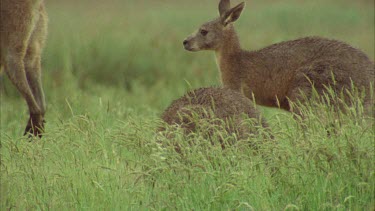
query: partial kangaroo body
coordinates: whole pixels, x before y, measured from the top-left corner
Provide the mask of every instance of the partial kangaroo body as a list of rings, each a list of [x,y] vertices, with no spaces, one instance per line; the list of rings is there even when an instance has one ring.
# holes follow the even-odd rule
[[[372,103],[369,95],[371,83],[374,84],[374,63],[361,51],[342,42],[318,37],[309,37],[278,43],[256,51],[246,51],[241,49],[240,43],[232,23],[238,19],[244,7],[244,2],[231,9],[229,0],[221,0],[219,6],[220,17],[201,26],[198,31],[187,38],[183,43],[185,48],[190,51],[209,50],[215,50],[218,65],[221,73],[221,78],[224,86],[242,92],[248,97],[252,99],[254,95],[257,104],[273,107],[280,107],[291,112],[290,102],[304,101],[301,92],[307,97],[311,96],[312,85],[320,95],[330,86],[338,93],[347,89],[351,89],[353,83],[358,89],[366,91],[366,97],[364,101],[367,111],[371,112]]]
[[[259,127],[268,128],[266,121],[262,118],[251,100],[247,98],[240,93],[230,89],[224,88],[211,88],[200,88],[189,92],[180,98],[172,102],[170,106],[163,113],[162,118],[168,125],[178,125],[183,128],[186,135],[199,131],[199,129],[205,128],[211,136],[213,131],[212,130],[212,125],[221,126],[230,134],[235,134],[240,139],[245,139],[258,132]],[[251,127],[245,122],[252,118],[255,127]],[[158,130],[162,131],[167,128],[163,127]],[[206,125],[208,122],[211,126]],[[223,141],[220,137],[219,141]],[[223,142],[221,147],[224,147]]]
[[[309,98],[313,85],[320,95],[326,90],[325,86],[330,86],[338,93],[346,88],[350,90],[352,83],[361,89],[365,89],[369,93],[370,82],[374,81],[374,65],[364,53],[342,42],[316,37],[308,37],[301,39],[279,43],[254,52],[241,52],[238,57],[242,58],[238,61],[240,67],[238,67],[239,72],[233,75],[239,75],[238,81],[241,81],[242,88],[245,94],[250,98],[253,92],[256,99],[257,103],[266,106],[277,107],[279,102],[282,109],[290,110],[288,99],[292,101],[302,100],[300,90]],[[225,65],[222,67],[225,72]]]
[[[29,109],[30,116],[25,130],[25,134],[31,133],[40,137],[44,129],[44,116],[46,109],[45,101],[41,78],[41,55],[47,34],[47,15],[43,0],[1,0],[0,5],[0,11],[1,19],[0,26],[1,46],[0,65],[5,67],[5,71],[12,82],[16,87],[26,101]]]

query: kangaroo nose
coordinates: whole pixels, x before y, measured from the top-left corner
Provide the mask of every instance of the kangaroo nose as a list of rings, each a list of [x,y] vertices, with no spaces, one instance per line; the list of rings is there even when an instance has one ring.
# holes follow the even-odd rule
[[[187,40],[184,40],[183,43],[184,47],[188,42]]]

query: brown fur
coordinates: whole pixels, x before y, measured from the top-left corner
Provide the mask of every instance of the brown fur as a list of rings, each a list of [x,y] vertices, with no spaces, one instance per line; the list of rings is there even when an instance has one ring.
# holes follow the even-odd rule
[[[245,139],[251,134],[257,133],[256,128],[249,128],[249,124],[244,124],[243,120],[250,118],[254,119],[256,125],[268,128],[266,122],[262,119],[250,100],[238,92],[225,88],[201,88],[189,92],[182,97],[172,102],[170,106],[165,111],[162,116],[162,118],[168,125],[179,125],[183,128],[185,133],[188,134],[192,132],[196,132],[199,127],[199,121],[202,120],[217,125],[224,126],[228,133],[235,133],[239,139]]]
[[[374,103],[369,97],[370,83],[374,84],[374,63],[362,51],[340,41],[316,37],[309,37],[278,43],[256,51],[247,51],[242,49],[232,22],[237,20],[244,7],[244,2],[231,9],[228,0],[221,0],[219,7],[220,17],[201,26],[199,30],[184,41],[184,48],[190,51],[209,50],[215,51],[223,85],[234,90],[241,91],[248,97],[252,99],[254,94],[256,103],[264,106],[277,107],[290,111],[292,110],[290,103],[304,100],[301,95],[301,90],[307,97],[311,97],[312,84],[320,95],[325,91],[325,87],[330,86],[338,93],[346,89],[351,89],[352,82],[359,89],[367,93],[364,103],[369,113]],[[333,81],[332,74],[335,80],[335,87]]]
[[[26,101],[29,109],[30,117],[25,130],[25,134],[30,133],[40,136],[44,128],[44,115],[46,110],[46,106],[44,96],[41,79],[41,55],[47,34],[47,15],[43,0],[0,0],[0,33],[1,39],[0,66],[4,66],[7,74],[9,78],[16,87]]]

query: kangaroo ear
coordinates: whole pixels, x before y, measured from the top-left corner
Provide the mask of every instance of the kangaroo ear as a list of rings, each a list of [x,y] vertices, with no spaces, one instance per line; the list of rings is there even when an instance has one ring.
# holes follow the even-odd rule
[[[218,6],[220,16],[224,15],[226,11],[228,11],[230,8],[230,0],[220,0],[219,7]]]
[[[240,17],[241,13],[243,10],[245,6],[245,2],[242,2],[233,8],[225,12],[221,17],[222,24],[225,26],[232,22],[234,22]]]

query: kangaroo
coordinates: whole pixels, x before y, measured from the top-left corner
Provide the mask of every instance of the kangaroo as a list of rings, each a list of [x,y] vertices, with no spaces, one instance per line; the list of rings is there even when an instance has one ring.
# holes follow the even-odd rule
[[[7,75],[26,101],[28,106],[30,116],[25,131],[25,135],[30,133],[41,138],[44,128],[44,117],[46,110],[46,106],[44,94],[42,86],[41,75],[41,55],[47,34],[47,14],[45,8],[44,0],[0,0],[0,30],[1,42],[0,66],[4,66]]]
[[[227,88],[214,88],[200,88],[189,92],[182,97],[172,102],[170,106],[166,109],[162,115],[162,119],[169,125],[180,125],[184,130],[185,134],[189,134],[198,130],[200,121],[201,120],[217,125],[224,126],[228,133],[235,133],[239,139],[246,139],[251,134],[256,134],[257,132],[256,128],[250,128],[248,124],[244,124],[245,120],[250,118],[255,121],[255,125],[268,128],[268,124],[260,116],[258,111],[254,107],[254,105],[251,100],[247,98],[240,93]],[[160,131],[164,130],[166,128],[161,128]],[[222,147],[224,148],[223,142]]]
[[[367,94],[364,100],[364,104],[369,113],[374,103],[370,96],[370,88],[374,83],[374,63],[361,51],[343,42],[319,37],[307,37],[275,44],[256,51],[247,51],[242,49],[233,24],[238,19],[245,6],[244,1],[231,9],[229,0],[221,0],[219,4],[219,17],[202,25],[199,29],[183,41],[184,48],[189,51],[211,50],[215,51],[216,59],[221,75],[221,81],[225,87],[242,92],[248,97],[255,100],[257,104],[270,107],[279,107],[285,110],[301,115],[297,109],[293,109],[290,103],[298,101],[304,103],[312,94],[312,87],[322,96],[327,87],[332,87],[336,93],[350,89],[353,83],[360,90]]]

